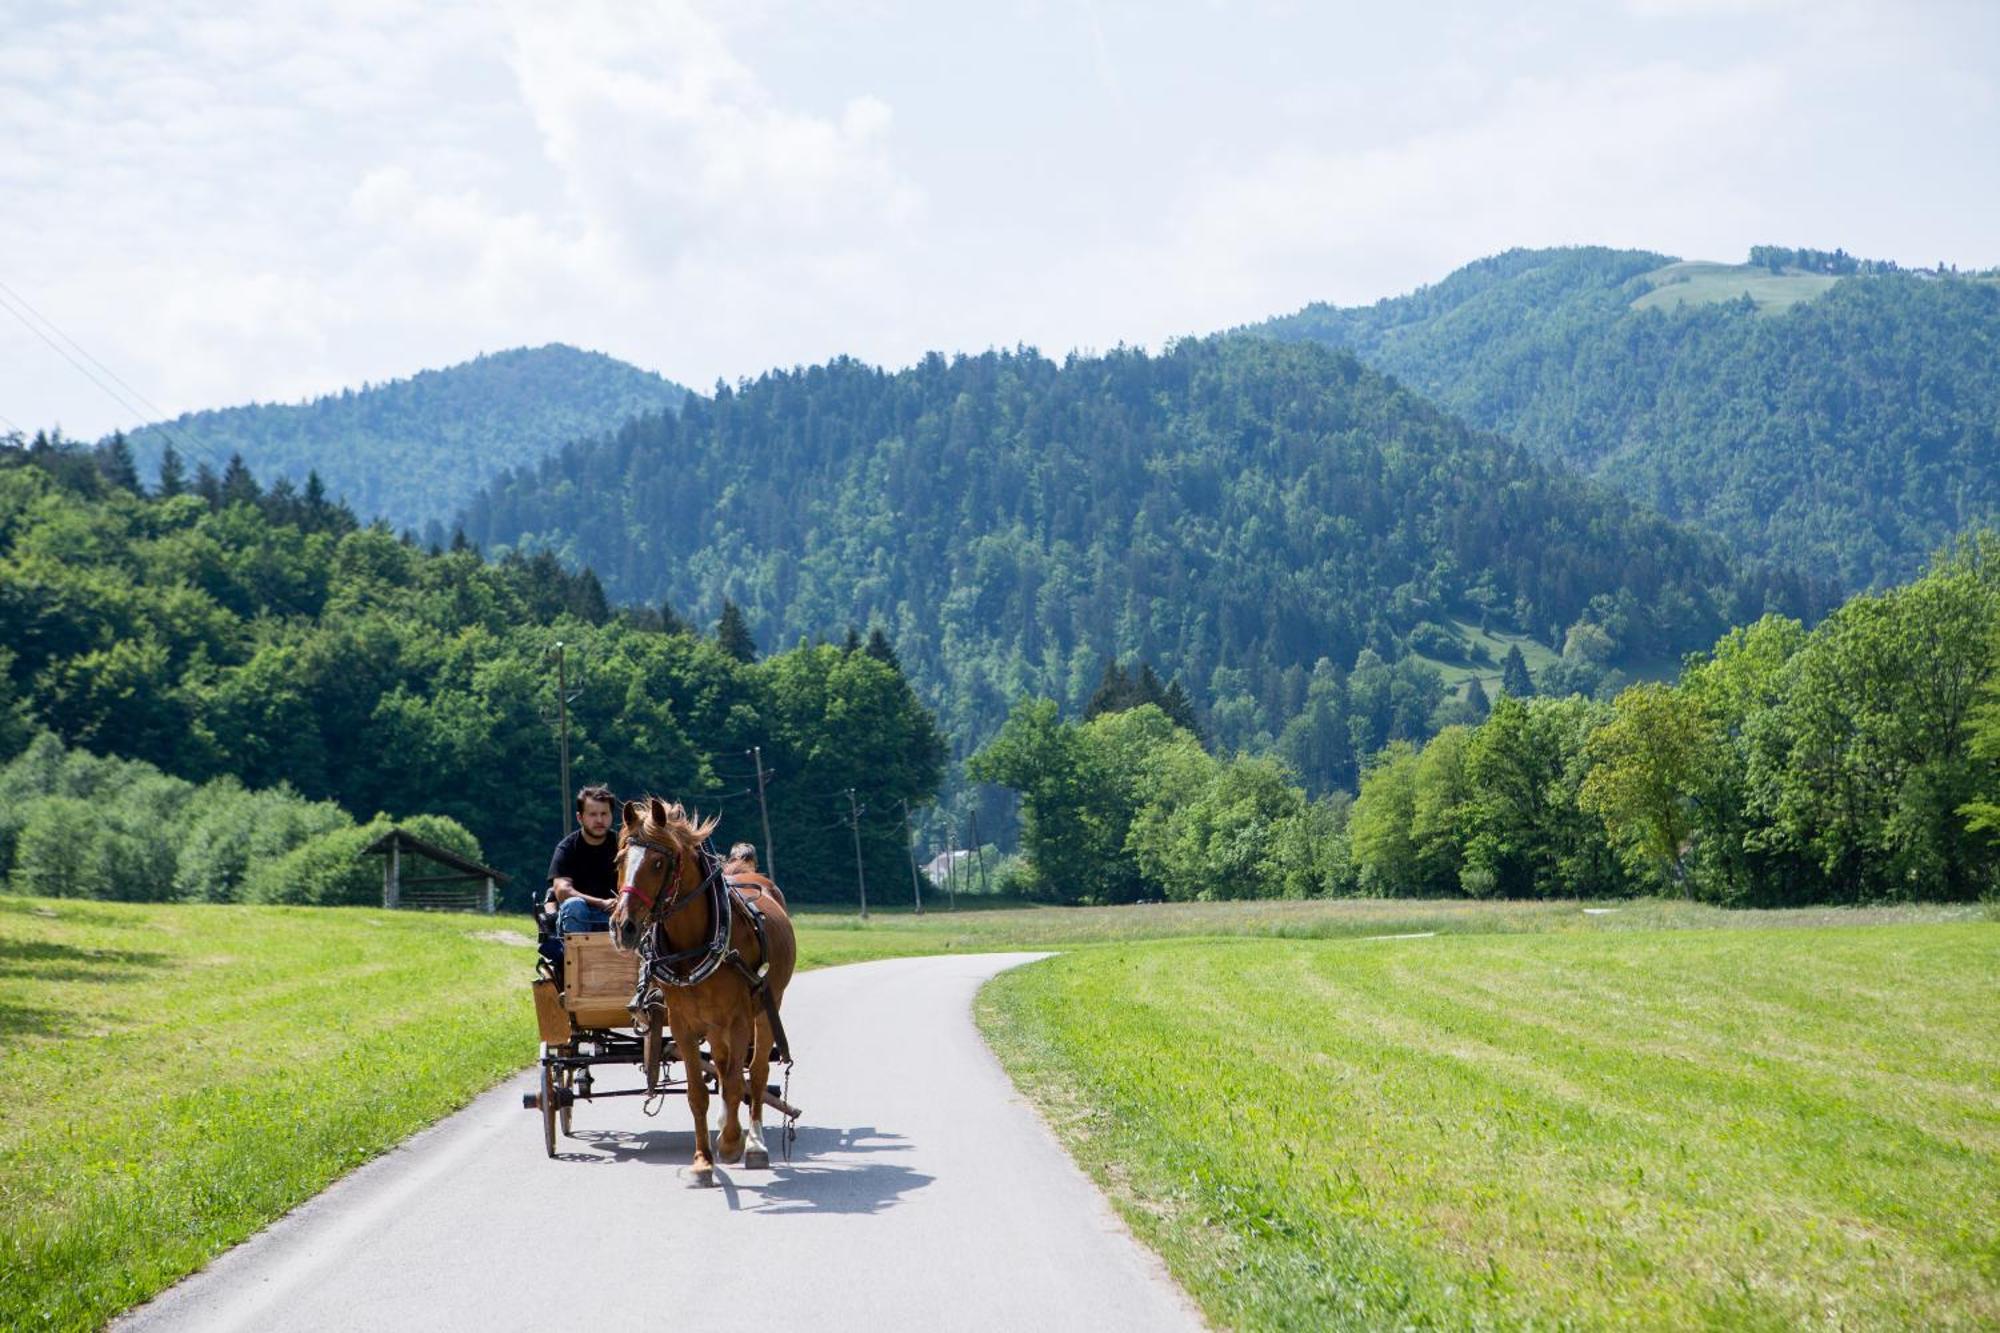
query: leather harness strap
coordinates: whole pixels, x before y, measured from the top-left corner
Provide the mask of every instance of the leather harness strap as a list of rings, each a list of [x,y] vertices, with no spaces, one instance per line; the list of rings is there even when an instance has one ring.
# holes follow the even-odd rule
[[[739,974],[762,1007],[770,1023],[779,1060],[786,1065],[793,1063],[777,1004],[768,982],[769,946],[764,913],[723,873],[721,861],[706,844],[697,848],[705,872],[699,887],[685,894],[669,893],[665,914],[655,914],[641,943],[642,962],[641,997],[655,980],[679,989],[688,989],[708,979],[720,966],[729,965]],[[710,937],[705,943],[670,953],[658,952],[665,941],[664,922],[692,902],[706,899],[711,911]],[[759,962],[754,970],[730,944],[731,924],[739,911],[756,934]],[[680,848],[629,833],[624,839],[625,846],[639,846],[671,856],[675,862],[664,883],[670,888],[679,869]],[[630,894],[651,914],[656,898],[639,890],[634,882],[621,885],[620,894]],[[692,963],[685,973],[679,967]]]

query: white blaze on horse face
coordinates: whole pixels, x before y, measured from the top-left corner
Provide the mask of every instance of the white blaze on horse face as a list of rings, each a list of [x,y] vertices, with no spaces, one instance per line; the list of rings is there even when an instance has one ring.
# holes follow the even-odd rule
[[[634,846],[628,848],[626,854],[626,862],[623,874],[623,887],[636,887],[638,873],[643,866],[646,855],[646,848]]]

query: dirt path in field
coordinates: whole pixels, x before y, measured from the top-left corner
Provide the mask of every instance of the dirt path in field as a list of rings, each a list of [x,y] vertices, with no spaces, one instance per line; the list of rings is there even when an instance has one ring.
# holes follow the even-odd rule
[[[717,1188],[691,1189],[682,1176],[694,1139],[682,1099],[648,1120],[635,1097],[582,1105],[555,1161],[545,1157],[539,1116],[519,1104],[536,1080],[521,1076],[339,1184],[115,1326],[120,1329],[455,1330],[748,1326],[816,1330],[966,1329],[1093,1330],[1200,1328],[1200,1319],[1151,1254],[1139,1246],[1010,1085],[970,1022],[970,1000],[988,976],[1041,955],[999,954],[890,960],[801,974],[786,999],[786,1022],[799,1060],[790,1091],[805,1113],[788,1164],[772,1125],[773,1169],[720,1168]],[[617,1066],[599,1086],[633,1086],[638,1072]]]

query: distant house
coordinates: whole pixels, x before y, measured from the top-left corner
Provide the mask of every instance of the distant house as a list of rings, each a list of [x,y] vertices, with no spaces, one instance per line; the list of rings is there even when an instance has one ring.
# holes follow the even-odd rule
[[[923,873],[933,884],[942,885],[948,872],[961,877],[973,870],[972,863],[973,854],[970,850],[961,849],[946,853],[940,853],[922,866]]]

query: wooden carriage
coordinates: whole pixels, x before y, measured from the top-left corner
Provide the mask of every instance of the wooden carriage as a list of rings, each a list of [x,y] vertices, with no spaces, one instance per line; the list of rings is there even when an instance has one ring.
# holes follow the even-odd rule
[[[616,951],[607,932],[590,932],[564,936],[562,976],[538,975],[532,983],[542,1053],[540,1087],[522,1097],[525,1106],[542,1112],[546,1153],[555,1157],[558,1134],[570,1136],[575,1103],[611,1097],[661,1095],[675,1086],[668,1073],[674,1059],[663,1006],[656,1007],[644,1023],[631,1007],[638,984],[640,961],[636,954]],[[645,1077],[641,1087],[604,1090],[595,1087],[594,1069],[604,1064],[639,1066]]]
[[[685,1088],[672,1072],[679,1061],[668,1032],[664,1005],[655,1008],[650,1022],[637,1026],[630,1005],[637,989],[640,961],[637,954],[618,952],[607,932],[590,932],[564,936],[562,977],[538,976],[532,983],[541,1046],[540,1089],[523,1095],[523,1106],[542,1112],[546,1153],[554,1158],[559,1136],[570,1137],[575,1103],[615,1097],[654,1097]],[[638,1066],[645,1082],[637,1088],[598,1089],[593,1070],[602,1065]],[[795,1116],[796,1110],[782,1099],[778,1086],[766,1086],[764,1103],[782,1115]],[[704,1045],[701,1061],[703,1076],[713,1091],[716,1076]]]

